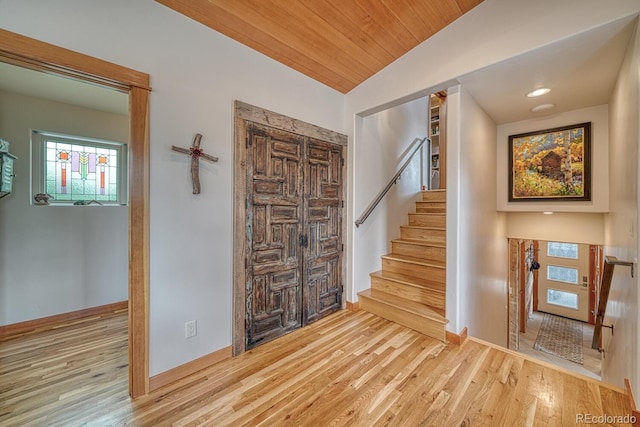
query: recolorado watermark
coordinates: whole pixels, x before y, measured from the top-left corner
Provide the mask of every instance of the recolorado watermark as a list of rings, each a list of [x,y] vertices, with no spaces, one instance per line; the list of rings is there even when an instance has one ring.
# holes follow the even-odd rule
[[[585,414],[576,414],[576,424],[615,424],[613,425],[622,424],[634,424],[636,421],[636,416],[630,414],[628,415],[597,415],[589,414],[583,413]]]

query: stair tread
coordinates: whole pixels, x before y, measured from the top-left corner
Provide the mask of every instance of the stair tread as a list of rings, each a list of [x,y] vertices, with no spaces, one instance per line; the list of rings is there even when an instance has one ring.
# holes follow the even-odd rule
[[[417,229],[421,229],[439,231],[446,231],[446,227],[423,226],[415,225],[402,225],[399,227],[404,228]]]
[[[422,265],[439,268],[445,268],[445,263],[441,261],[422,259],[424,258],[418,258],[399,254],[389,253],[380,257],[384,259],[395,260],[410,263]]]
[[[433,189],[431,190],[424,190],[420,191],[423,193],[436,192],[446,192],[446,189]]]
[[[382,303],[404,311],[409,312],[442,324],[448,323],[448,320],[428,306],[420,303],[380,291],[369,289],[363,290],[365,291],[358,292],[358,296],[367,297]]]
[[[447,244],[443,243],[440,243],[426,240],[422,239],[413,239],[402,238],[398,239],[394,239],[390,242],[395,243],[402,243],[423,246],[432,247],[445,248]]]
[[[371,273],[370,272],[370,277],[375,277],[404,284],[409,286],[413,286],[417,288],[424,289],[424,288],[421,284],[416,282],[416,278],[398,273],[394,273],[390,274],[381,270]],[[447,293],[443,290],[433,289],[429,289],[430,292],[438,293],[443,294]]]

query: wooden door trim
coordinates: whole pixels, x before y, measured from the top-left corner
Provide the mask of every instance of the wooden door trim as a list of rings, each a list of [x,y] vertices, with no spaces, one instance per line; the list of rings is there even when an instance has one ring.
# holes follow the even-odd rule
[[[149,126],[149,75],[144,73],[5,30],[0,29],[0,61],[56,75],[62,75],[120,90],[129,93],[130,111],[129,117],[130,133],[129,150],[130,154],[129,175],[129,314],[129,394],[134,398],[147,394],[149,385],[149,319],[148,315],[149,275]]]
[[[534,269],[533,274],[534,274],[533,281],[533,286],[532,290],[533,296],[533,311],[536,312],[538,311],[538,281],[539,269]],[[534,247],[534,260],[538,262],[539,256],[539,241],[535,240],[533,241]]]
[[[507,238],[508,247],[507,262],[508,266],[507,277],[506,300],[507,304],[507,348],[517,350],[519,346],[519,317],[517,313],[512,313],[514,306],[514,299],[513,294],[519,291],[519,256],[521,239]]]
[[[336,132],[277,113],[236,100],[235,103],[235,115],[236,119],[252,122],[300,135],[317,139],[323,141],[346,146],[347,144],[347,136]]]
[[[599,262],[599,253],[597,245],[589,245],[589,284],[588,288],[589,296],[589,310],[588,323],[594,325],[595,325],[595,313],[597,310],[596,304],[597,298],[597,284],[600,278],[596,276],[596,272]]]
[[[232,339],[233,355],[237,356],[245,351],[245,300],[246,296],[245,279],[245,261],[247,253],[246,240],[246,218],[247,208],[246,201],[247,131],[247,122],[251,122],[300,135],[317,139],[342,146],[342,154],[345,161],[342,167],[342,176],[346,178],[348,136],[312,124],[236,100],[234,104],[234,199],[233,296],[233,310]],[[346,269],[345,256],[342,260],[342,277],[346,279]],[[342,200],[346,200],[346,193],[347,185],[342,185]],[[347,235],[346,225],[347,221],[343,221],[342,228],[343,237]]]
[[[519,333],[526,333],[526,321],[527,317],[525,300],[526,298],[526,284],[528,277],[527,278],[526,259],[526,241],[522,241],[522,243],[519,247],[519,266],[518,264],[519,272],[519,278],[518,289],[519,295],[518,299],[519,313]]]
[[[119,87],[127,93],[132,86],[150,90],[149,81],[149,75],[126,67],[105,61],[54,45],[5,30],[0,29],[0,56],[2,56],[2,62],[12,63],[16,65],[57,75],[61,75],[100,84],[104,86]]]

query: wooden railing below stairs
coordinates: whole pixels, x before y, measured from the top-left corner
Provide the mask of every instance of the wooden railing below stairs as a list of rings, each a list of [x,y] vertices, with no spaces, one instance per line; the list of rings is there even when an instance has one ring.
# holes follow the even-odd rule
[[[605,256],[604,268],[601,283],[600,292],[596,317],[596,323],[593,336],[592,344],[592,348],[600,350],[600,342],[602,327],[606,327],[611,328],[613,333],[613,326],[603,325],[604,318],[608,301],[615,266],[618,265],[627,266],[631,268],[631,277],[634,277],[634,263],[620,260],[613,256]]]

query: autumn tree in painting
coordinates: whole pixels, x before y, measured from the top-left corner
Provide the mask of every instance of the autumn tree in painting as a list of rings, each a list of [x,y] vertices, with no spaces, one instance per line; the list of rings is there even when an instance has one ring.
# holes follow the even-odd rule
[[[512,199],[522,198],[526,199],[580,197],[584,195],[585,177],[585,142],[588,143],[589,128],[585,124],[572,127],[553,129],[546,131],[510,136],[512,185]]]

